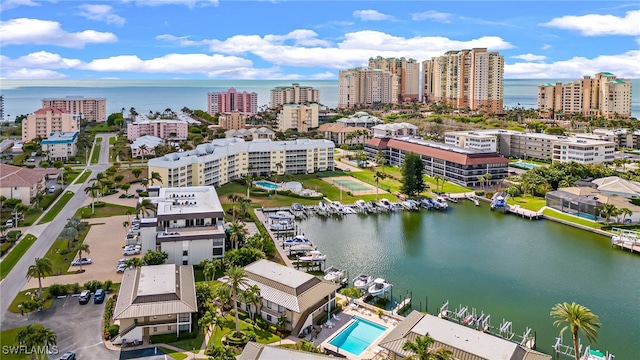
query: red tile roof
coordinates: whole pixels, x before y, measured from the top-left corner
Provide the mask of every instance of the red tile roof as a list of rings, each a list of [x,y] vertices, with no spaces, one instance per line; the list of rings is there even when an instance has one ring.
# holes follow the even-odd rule
[[[498,153],[461,153],[435,147],[413,143],[391,138],[383,139],[379,138],[370,139],[366,144],[377,147],[388,147],[418,154],[444,160],[463,165],[480,165],[500,163],[509,163],[508,159]]]
[[[35,111],[34,113],[37,114],[46,114],[47,112],[51,112],[54,114],[68,113],[67,112],[66,110],[50,107],[46,107]]]
[[[29,187],[39,182],[47,175],[52,175],[56,176],[60,172],[56,169],[31,169],[4,164],[0,164],[0,187]]]

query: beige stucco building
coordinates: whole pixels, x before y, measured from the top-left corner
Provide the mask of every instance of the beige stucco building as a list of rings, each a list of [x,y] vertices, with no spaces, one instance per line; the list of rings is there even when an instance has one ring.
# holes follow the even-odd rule
[[[79,121],[78,117],[74,116],[67,111],[52,107],[44,107],[28,115],[22,122],[22,141],[27,142],[37,138],[46,139],[52,132],[75,132],[79,131]]]
[[[293,83],[292,86],[280,86],[276,87],[270,91],[270,104],[271,108],[276,108],[285,104],[299,104],[320,103],[320,94],[319,90],[308,86],[302,86],[298,83]]]
[[[372,131],[363,127],[356,127],[346,126],[340,123],[324,123],[318,128],[318,132],[322,134],[327,139],[338,145],[348,144],[346,145],[364,144],[368,139],[372,137]]]
[[[105,122],[107,118],[106,109],[106,98],[85,98],[82,96],[68,96],[64,98],[48,98],[42,99],[42,108],[51,107],[66,110],[69,114],[77,115],[82,119],[89,121]]]
[[[70,157],[75,156],[77,152],[77,137],[79,132],[62,132],[49,134],[49,137],[41,142],[43,156],[50,161],[68,161]]]
[[[338,94],[338,108],[348,108],[372,106],[378,104],[394,104],[398,103],[398,99],[399,85],[398,76],[386,70],[376,69],[353,68],[339,72]]]
[[[379,69],[388,71],[397,76],[399,81],[398,96],[398,102],[406,102],[419,101],[420,99],[419,93],[420,89],[419,83],[420,77],[420,64],[415,59],[397,58],[384,58],[379,56],[375,58],[370,58],[368,67],[371,69]]]
[[[164,139],[177,140],[186,140],[188,136],[188,130],[189,124],[187,121],[179,120],[149,120],[142,116],[138,116],[137,120],[127,125],[127,137],[129,141],[133,141],[139,137],[147,135],[150,135]]]
[[[248,174],[261,175],[269,175],[276,172],[283,174],[305,174],[334,169],[334,162],[333,153],[335,146],[333,142],[326,140],[319,140],[301,139],[290,141],[272,141],[268,139],[256,139],[249,141],[237,138],[226,138],[199,145],[193,150],[168,154],[148,161],[149,172],[158,172],[162,178],[161,186],[166,187],[203,186],[220,186],[237,179],[241,179]]]
[[[475,48],[470,50],[448,51],[443,56],[435,57],[422,63],[423,95],[425,103],[446,102],[456,109],[468,108],[474,111],[484,110],[494,113],[503,113],[503,89],[504,57],[496,52],[490,52],[485,48]]]
[[[313,103],[308,105],[288,104],[284,104],[277,116],[278,130],[280,131],[284,131],[288,129],[296,129],[300,132],[307,132],[312,128],[317,128],[319,120],[318,116],[319,108],[318,104]]]
[[[233,111],[229,112],[225,112],[220,114],[218,119],[220,128],[227,129],[239,130],[244,128],[246,124],[246,115],[239,111]]]
[[[20,199],[24,205],[31,205],[33,197],[45,191],[47,176],[54,177],[60,172],[56,169],[31,169],[4,164],[0,164],[0,194],[8,199]]]

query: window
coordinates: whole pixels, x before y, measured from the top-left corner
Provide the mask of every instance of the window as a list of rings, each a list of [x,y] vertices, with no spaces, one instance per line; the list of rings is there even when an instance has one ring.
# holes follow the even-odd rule
[[[283,313],[284,309],[282,306],[278,305],[278,311],[279,313]]]
[[[271,315],[267,315],[267,321],[272,322],[272,316]]]
[[[168,325],[170,326],[167,326],[167,330],[170,331],[172,330],[172,326]]]
[[[188,250],[183,250],[182,255],[184,256],[188,256]]]
[[[267,301],[267,305],[266,305],[268,309],[272,309],[272,303],[271,301]]]
[[[157,327],[153,327],[153,331],[154,333],[157,332]]]
[[[182,263],[183,261],[183,265],[188,265],[188,260],[183,260]]]

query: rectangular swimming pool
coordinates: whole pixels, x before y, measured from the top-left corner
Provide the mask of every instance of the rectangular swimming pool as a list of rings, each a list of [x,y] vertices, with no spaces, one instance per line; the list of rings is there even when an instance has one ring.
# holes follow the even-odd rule
[[[379,337],[383,334],[386,328],[382,326],[358,317],[354,317],[354,321],[331,340],[329,344],[337,347],[339,351],[346,351],[354,355],[359,356]]]

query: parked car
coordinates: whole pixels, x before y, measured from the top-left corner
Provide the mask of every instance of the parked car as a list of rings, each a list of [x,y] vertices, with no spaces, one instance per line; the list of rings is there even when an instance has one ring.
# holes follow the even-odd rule
[[[6,221],[5,225],[8,227],[13,227],[14,225],[14,223],[12,219],[10,219]]]
[[[34,163],[37,161],[33,158],[30,158],[26,161],[29,163]]]
[[[90,258],[81,258],[83,259],[78,259],[74,260],[71,264],[73,266],[88,265],[92,263],[92,259]]]
[[[97,289],[94,294],[94,302],[95,304],[99,304],[103,302],[104,301],[105,293],[103,289]]]
[[[75,352],[66,352],[66,353],[62,355],[63,356],[58,359],[60,360],[77,360]]]
[[[129,260],[126,258],[122,258],[118,260],[118,265],[122,265],[127,263],[126,262]]]
[[[124,273],[124,272],[127,268],[126,264],[118,264],[118,265],[116,269],[117,273]]]
[[[136,248],[124,248],[123,251],[123,255],[135,255],[140,254],[141,250],[142,249]]]
[[[79,299],[79,303],[81,304],[85,304],[89,302],[91,297],[91,292],[88,290],[83,290],[80,294]]]
[[[49,193],[55,193],[56,189],[57,190],[56,186],[50,186],[48,190]]]

